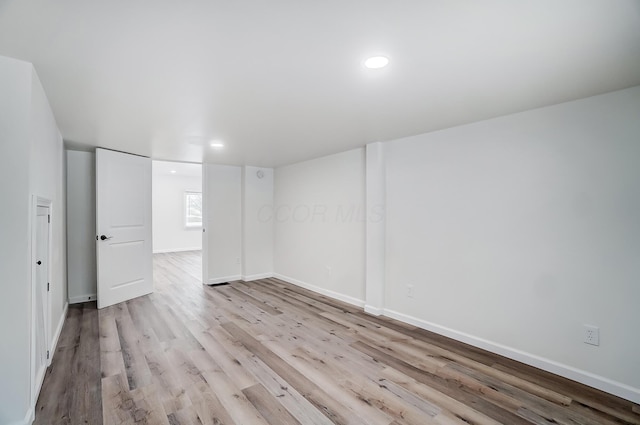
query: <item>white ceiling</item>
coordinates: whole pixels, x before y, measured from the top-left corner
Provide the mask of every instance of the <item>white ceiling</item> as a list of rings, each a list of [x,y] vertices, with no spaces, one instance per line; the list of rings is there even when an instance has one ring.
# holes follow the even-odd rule
[[[50,101],[64,140],[73,148],[100,146],[168,160],[276,166],[362,146],[368,142],[389,140],[620,89],[640,84],[640,0],[456,0],[152,0],[0,0],[0,54],[33,62]],[[381,54],[391,57],[390,66],[381,70],[366,70],[361,63],[366,57]],[[222,139],[228,147],[217,152],[207,146],[210,139]]]
[[[159,176],[188,177],[195,177],[202,178],[202,165],[198,164],[154,160],[152,163],[152,173],[154,177]]]

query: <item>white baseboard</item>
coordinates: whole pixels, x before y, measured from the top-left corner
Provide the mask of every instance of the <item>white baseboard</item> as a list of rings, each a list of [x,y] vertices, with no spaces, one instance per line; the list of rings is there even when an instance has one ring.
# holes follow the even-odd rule
[[[273,277],[274,277],[284,281],[301,287],[312,291],[344,302],[358,307],[364,307],[365,303],[364,301],[348,295],[343,294],[330,290],[314,285],[305,282],[286,276],[274,272]]]
[[[31,425],[34,422],[35,418],[35,407],[31,408],[30,408],[25,417],[24,423],[27,425]]]
[[[55,332],[51,341],[50,350],[50,354],[47,366],[50,366],[53,359],[54,355],[57,345],[64,323],[66,319],[69,305],[68,301],[65,305],[57,327]]]
[[[383,315],[384,313],[384,308],[375,307],[370,305],[365,304],[364,309],[365,312],[372,315],[377,316]]]
[[[383,315],[453,339],[526,364],[581,383],[636,403],[640,404],[640,389],[564,364],[490,341],[445,327],[392,310],[366,305],[364,301],[310,284],[275,272],[273,277],[315,292],[356,306],[363,307],[365,312],[375,315]]]
[[[191,247],[189,248],[185,248],[167,249],[163,249],[153,250],[153,254],[162,253],[180,252],[193,251],[201,251],[203,247]]]
[[[274,273],[270,272],[265,273],[257,274],[242,276],[242,280],[246,282],[252,281],[269,278],[274,277]]]
[[[628,385],[567,365],[493,342],[432,323],[392,310],[384,309],[383,315],[450,338],[503,356],[552,373],[581,383],[586,385],[620,397],[636,403],[640,403],[640,389],[634,388]]]
[[[241,280],[242,275],[234,275],[230,276],[217,278],[210,278],[207,283],[208,285],[212,285],[230,282],[234,281]]]
[[[32,402],[34,403],[30,410],[34,412],[35,415],[35,412],[36,404],[39,397],[46,374],[48,369],[51,364],[51,360],[52,354],[49,359],[48,361],[47,359],[47,367],[43,368],[41,372],[38,376],[35,377],[35,385],[36,383],[35,392],[35,400]]]
[[[90,294],[72,297],[69,298],[69,304],[75,304],[87,302],[92,301],[96,301],[97,299],[97,294],[93,293],[95,294]]]
[[[25,415],[25,417],[21,420],[14,422],[9,423],[9,425],[31,425],[35,419],[35,410],[32,406],[32,408],[29,408]]]

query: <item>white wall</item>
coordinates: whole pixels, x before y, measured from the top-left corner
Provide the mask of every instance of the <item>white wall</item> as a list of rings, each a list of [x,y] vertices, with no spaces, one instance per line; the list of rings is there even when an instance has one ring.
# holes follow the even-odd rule
[[[97,290],[96,273],[96,226],[95,171],[95,152],[67,151],[67,256],[68,278],[68,295],[70,303],[78,303],[96,299]]]
[[[207,239],[207,283],[212,284],[241,279],[242,213],[241,200],[242,168],[234,166],[212,165],[203,165],[206,181],[204,190],[206,194],[205,214],[207,218],[205,230]]]
[[[365,294],[364,268],[365,250],[365,224],[364,220],[365,198],[365,165],[364,148],[350,151],[275,169],[275,272],[278,277],[358,305],[363,305]]]
[[[184,220],[185,203],[184,196],[185,191],[202,192],[202,176],[191,176],[177,174],[173,175],[156,172],[156,161],[154,161],[152,208],[153,234],[153,253],[198,250],[202,249],[202,227],[196,227],[186,228]],[[201,165],[189,164],[200,169]]]
[[[369,312],[382,313],[559,374],[640,403],[640,340],[635,329],[640,320],[640,262],[640,97],[640,87],[376,145],[366,163],[375,167],[365,173],[361,149],[275,169],[275,270],[278,277],[347,301],[361,300],[365,292],[364,269],[368,270],[366,290]],[[367,234],[362,223],[335,221],[337,207],[363,203],[366,173],[369,208]],[[601,327],[601,346],[583,344],[583,324]],[[373,251],[369,263],[383,259],[384,267],[366,263],[363,253],[365,243]],[[382,241],[384,253],[377,253],[378,242]],[[408,285],[413,286],[413,297],[408,297]]]
[[[50,336],[54,345],[57,341],[66,315],[68,294],[67,287],[66,232],[66,160],[62,138],[60,134],[52,111],[43,88],[34,69],[32,76],[31,103],[31,162],[30,173],[32,194],[52,200],[51,228],[52,226],[50,297]]]
[[[510,355],[640,402],[640,340],[636,324],[640,323],[640,112],[640,87],[386,143],[387,244],[386,253],[386,307],[392,315]],[[583,323],[600,327],[601,346],[595,347],[583,343]],[[408,284],[414,285],[415,297],[407,298]]]
[[[274,224],[273,218],[274,188],[274,174],[273,169],[247,166],[243,168],[242,190],[243,232],[243,243],[242,270],[243,280],[247,281],[273,276]]]
[[[7,424],[28,423],[32,415],[30,400],[30,370],[31,280],[31,204],[32,194],[52,200],[51,281],[51,333],[55,341],[64,319],[67,295],[66,286],[66,261],[64,163],[64,154],[62,141],[43,89],[31,64],[0,56],[0,157],[2,161],[0,168],[0,195],[4,206],[0,210],[0,224],[2,228],[0,243],[0,267],[3,285],[3,295],[0,299],[0,331],[3,341],[0,351],[0,423]]]
[[[3,342],[0,348],[0,424],[16,423],[24,418],[29,407],[30,375],[29,327],[30,297],[30,226],[29,222],[30,206],[30,147],[29,138],[31,75],[31,64],[0,56],[0,197],[2,204],[0,211],[1,238],[0,243],[0,269],[3,295],[0,299],[0,334]]]

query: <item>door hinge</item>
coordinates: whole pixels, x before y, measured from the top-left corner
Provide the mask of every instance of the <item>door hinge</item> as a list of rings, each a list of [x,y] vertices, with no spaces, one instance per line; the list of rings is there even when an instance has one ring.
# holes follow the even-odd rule
[[[50,215],[48,215],[48,223],[50,223]]]
[[[51,358],[50,357],[50,352],[51,351],[47,350],[47,359]]]
[[[51,283],[47,282],[47,291],[50,291],[50,284]]]

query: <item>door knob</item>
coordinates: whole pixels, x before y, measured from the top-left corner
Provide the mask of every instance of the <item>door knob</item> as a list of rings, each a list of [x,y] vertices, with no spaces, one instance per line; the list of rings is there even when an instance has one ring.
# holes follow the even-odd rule
[[[111,236],[101,235],[100,238],[102,241],[107,240],[112,238],[114,236]]]

